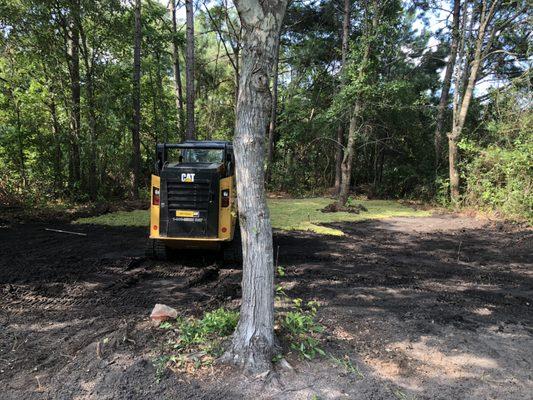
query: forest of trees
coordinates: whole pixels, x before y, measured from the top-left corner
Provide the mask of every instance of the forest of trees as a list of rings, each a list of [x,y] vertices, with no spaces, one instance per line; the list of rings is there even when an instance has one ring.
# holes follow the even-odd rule
[[[511,216],[533,217],[533,122],[531,84],[531,11],[526,1],[488,0],[407,1],[393,0],[319,0],[315,1],[290,1],[283,21],[269,85],[273,100],[265,135],[267,188],[297,196],[317,194],[330,189],[344,205],[351,191],[371,197],[412,198],[495,209]],[[227,0],[200,1],[148,0],[6,0],[0,7],[0,202],[94,201],[144,196],[154,162],[155,142],[191,139],[232,139],[235,128],[236,102],[243,65],[243,28],[234,5]]]

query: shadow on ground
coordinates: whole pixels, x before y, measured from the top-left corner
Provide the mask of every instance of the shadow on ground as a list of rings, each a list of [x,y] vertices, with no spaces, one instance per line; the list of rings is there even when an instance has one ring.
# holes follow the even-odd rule
[[[287,273],[281,282],[289,296],[321,302],[320,319],[327,328],[325,350],[336,358],[348,357],[361,374],[346,371],[327,358],[308,363],[289,357],[298,373],[283,372],[267,385],[223,368],[205,376],[193,377],[163,372],[158,383],[157,358],[162,353],[161,333],[146,320],[152,307],[157,301],[177,308],[182,315],[199,315],[209,308],[238,305],[240,270],[217,267],[215,258],[207,254],[181,254],[171,263],[152,262],[143,258],[146,229],[60,224],[15,224],[0,229],[0,384],[6,388],[2,398],[141,398],[228,399],[247,398],[310,399],[315,395],[322,399],[401,399],[526,398],[532,390],[533,316],[532,231],[453,216],[438,216],[329,225],[346,233],[342,238],[299,232],[276,232],[274,250]],[[67,235],[45,231],[46,227],[80,231],[88,236]]]

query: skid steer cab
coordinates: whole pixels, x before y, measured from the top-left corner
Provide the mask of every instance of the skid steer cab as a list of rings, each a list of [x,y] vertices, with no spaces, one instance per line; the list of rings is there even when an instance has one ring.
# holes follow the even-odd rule
[[[238,226],[235,181],[235,167],[232,142],[223,141],[187,141],[179,144],[157,143],[155,173],[151,178],[150,233],[146,256],[156,259],[167,259],[171,250],[202,249],[221,253],[226,261],[239,263],[242,258],[240,236],[240,230]]]

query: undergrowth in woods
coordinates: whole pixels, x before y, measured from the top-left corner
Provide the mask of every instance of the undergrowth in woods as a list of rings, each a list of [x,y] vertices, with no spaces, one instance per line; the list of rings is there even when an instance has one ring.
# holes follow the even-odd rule
[[[204,367],[212,365],[213,361],[222,354],[223,348],[222,343],[228,336],[232,334],[237,324],[239,316],[238,312],[220,308],[211,312],[206,312],[202,318],[179,318],[175,320],[162,322],[159,328],[168,331],[165,354],[154,361],[158,376],[167,367],[177,370],[184,370],[189,372]]]
[[[268,203],[271,215],[272,225],[274,229],[309,231],[321,234],[338,235],[344,235],[341,230],[323,225],[324,224],[339,222],[353,222],[371,219],[379,219],[393,217],[413,217],[428,216],[432,212],[425,210],[415,210],[396,201],[380,200],[357,200],[357,203],[362,205],[369,211],[364,211],[359,214],[345,212],[329,213],[324,213],[320,211],[332,201],[328,198],[320,197],[318,198],[296,199],[269,199]],[[78,219],[75,223],[90,224],[97,224],[113,226],[149,226],[149,212],[145,210],[136,210],[129,212],[123,211],[92,217]]]

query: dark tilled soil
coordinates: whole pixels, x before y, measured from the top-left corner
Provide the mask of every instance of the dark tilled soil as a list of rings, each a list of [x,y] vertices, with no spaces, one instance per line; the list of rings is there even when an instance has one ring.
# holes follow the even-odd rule
[[[147,320],[154,303],[164,303],[177,309],[181,315],[195,315],[220,306],[238,307],[240,270],[216,267],[216,259],[202,253],[184,255],[169,263],[150,262],[142,257],[146,230],[48,223],[5,224],[0,227],[0,399],[305,399],[526,399],[533,393],[533,231],[454,215],[438,215],[426,218],[401,218],[352,224],[334,224],[347,234],[343,237],[323,236],[307,233],[275,233],[275,251],[287,274],[280,282],[289,296],[320,302],[319,320],[326,328],[323,346],[329,356],[305,363],[292,355],[287,356],[296,372],[278,371],[276,378],[265,381],[222,367],[193,376],[163,371],[158,382],[154,363],[164,350],[162,332]],[[45,227],[87,233],[87,237],[49,232]],[[331,357],[350,361],[353,368],[340,367]]]

